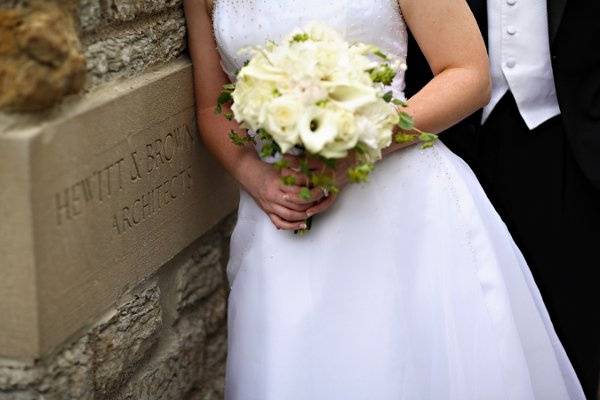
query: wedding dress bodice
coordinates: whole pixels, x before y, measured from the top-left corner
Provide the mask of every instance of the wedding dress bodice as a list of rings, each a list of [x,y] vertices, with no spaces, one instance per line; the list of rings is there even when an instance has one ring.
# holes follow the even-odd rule
[[[295,28],[301,28],[311,21],[320,21],[337,30],[350,42],[358,41],[378,46],[387,53],[405,60],[407,49],[407,30],[397,0],[337,0],[333,1],[313,0],[215,0],[213,20],[215,35],[222,60],[222,67],[232,80],[246,60],[246,55],[239,54],[239,49],[252,45],[264,45],[269,39],[278,42]],[[399,72],[393,83],[394,94],[401,97],[404,86],[404,76]]]

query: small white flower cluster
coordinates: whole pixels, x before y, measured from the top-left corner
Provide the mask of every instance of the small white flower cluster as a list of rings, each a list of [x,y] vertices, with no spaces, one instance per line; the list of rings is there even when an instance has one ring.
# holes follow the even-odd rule
[[[310,153],[328,158],[342,158],[348,155],[348,151],[359,146],[366,160],[373,162],[381,157],[381,150],[391,144],[394,126],[399,123],[399,114],[388,87],[397,70],[406,66],[398,60],[393,60],[375,47],[361,43],[349,44],[334,30],[320,23],[311,23],[303,29],[290,33],[281,44],[269,43],[264,47],[247,49],[251,54],[251,59],[238,73],[235,88],[231,94],[233,101],[231,109],[236,120],[255,131],[262,130],[272,137],[284,154],[295,146],[300,146]]]

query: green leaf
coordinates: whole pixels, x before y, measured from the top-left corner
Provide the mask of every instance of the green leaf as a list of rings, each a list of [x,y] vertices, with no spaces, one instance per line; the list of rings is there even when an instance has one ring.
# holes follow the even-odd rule
[[[288,162],[285,158],[281,158],[278,160],[273,164],[275,168],[279,171],[280,171],[288,167]]]
[[[231,91],[223,90],[219,95],[217,99],[217,105],[215,109],[215,113],[219,115],[222,111],[222,106],[233,101],[233,99],[231,95]]]
[[[407,113],[403,111],[399,113],[399,120],[398,124],[401,129],[406,130],[412,130],[414,127],[414,122],[412,116]]]
[[[309,188],[307,187],[303,187],[300,189],[299,196],[304,200],[310,200],[311,198],[311,193]]]
[[[335,169],[336,167],[336,159],[332,158],[328,158],[322,157],[322,160],[329,169]]]
[[[301,33],[294,35],[291,40],[292,44],[294,42],[303,42],[309,40],[309,38],[310,38],[308,33]]]
[[[415,137],[413,134],[401,133],[397,133],[394,137],[395,142],[398,143],[406,143],[414,141]]]
[[[388,60],[388,56],[381,51],[381,50],[378,49],[373,52],[373,55],[377,56],[385,60]]]
[[[374,168],[374,164],[370,163],[362,163],[354,167],[349,168],[347,172],[350,181],[355,183],[366,182],[370,173]]]
[[[407,107],[408,105],[405,101],[398,99],[394,98],[392,101],[393,104],[402,106],[403,107]]]
[[[354,149],[359,155],[363,155],[367,153],[368,152],[367,145],[362,142],[358,142],[354,148]]]
[[[391,91],[387,91],[382,97],[384,101],[389,103],[393,98],[393,92]]]
[[[299,165],[300,169],[302,173],[308,176],[310,175],[310,171],[308,161],[306,158],[300,160]]]
[[[371,79],[374,83],[381,83],[385,85],[390,85],[395,77],[396,73],[388,64],[384,64],[370,71],[370,75]]]
[[[315,105],[318,107],[324,107],[328,104],[329,100],[329,99],[325,98],[327,99],[323,99],[316,102]]]
[[[418,139],[424,142],[433,142],[437,140],[438,138],[438,136],[434,134],[425,132],[421,132]]]
[[[262,141],[271,141],[273,140],[271,136],[265,129],[261,128],[260,127],[257,131],[257,134]]]
[[[287,176],[282,176],[281,179],[282,183],[287,186],[291,186],[295,185],[296,181],[295,176],[291,175],[285,175]]]
[[[228,112],[224,115],[226,119],[230,121],[233,120],[234,116],[233,112],[230,111]]]
[[[224,92],[225,91],[228,91],[233,92],[231,91],[235,90],[235,84],[233,83],[227,83],[229,84],[224,84],[222,88]]]
[[[241,135],[233,130],[231,130],[228,136],[233,143],[238,146],[242,146],[246,144],[252,142],[253,144],[254,140],[251,136],[246,135]]]

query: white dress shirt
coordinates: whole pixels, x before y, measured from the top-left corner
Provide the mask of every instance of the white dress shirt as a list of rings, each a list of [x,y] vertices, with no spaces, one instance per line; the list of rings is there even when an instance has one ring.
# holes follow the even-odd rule
[[[506,92],[510,90],[515,98],[519,111],[527,126],[531,130],[552,117],[560,114],[556,93],[550,55],[550,48],[548,30],[547,0],[488,0],[488,46],[491,66],[492,84],[492,94],[490,103],[483,110],[482,122],[486,121],[493,109]]]

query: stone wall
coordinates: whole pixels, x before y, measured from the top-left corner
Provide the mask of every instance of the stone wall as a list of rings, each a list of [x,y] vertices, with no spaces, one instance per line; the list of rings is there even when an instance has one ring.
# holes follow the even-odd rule
[[[151,66],[163,64],[180,56],[186,47],[184,14],[181,0],[0,0],[0,109],[5,108],[21,111],[40,110],[54,105],[66,95],[81,92],[118,77],[132,76]]]
[[[152,400],[156,399],[203,400],[222,398],[226,349],[226,312],[227,286],[225,274],[229,238],[235,219],[236,188],[197,141],[190,140],[191,151],[173,162],[162,159],[169,137],[197,136],[194,124],[191,68],[186,56],[185,24],[181,0],[0,0],[0,187],[11,190],[0,190],[0,289],[0,400]],[[158,210],[148,221],[135,222],[137,198],[152,193],[153,210],[156,189]],[[148,147],[158,152],[143,157],[156,162],[156,169],[131,174],[127,168],[138,168],[137,156]],[[168,180],[171,188],[180,182],[187,197],[174,199],[175,192],[164,192]],[[107,193],[104,185],[119,176],[119,190]],[[98,178],[97,188],[88,180],[87,176]],[[121,186],[122,175],[132,179]],[[115,224],[106,224],[114,213]],[[61,201],[73,202],[65,208]]]
[[[32,363],[0,360],[0,400],[42,400],[93,399],[136,400],[140,399],[205,400],[223,398],[223,381],[226,352],[226,288],[224,271],[228,250],[228,239],[235,216],[230,216],[182,252],[156,274],[121,296],[111,309],[100,317],[96,325],[84,330],[55,351]]]

